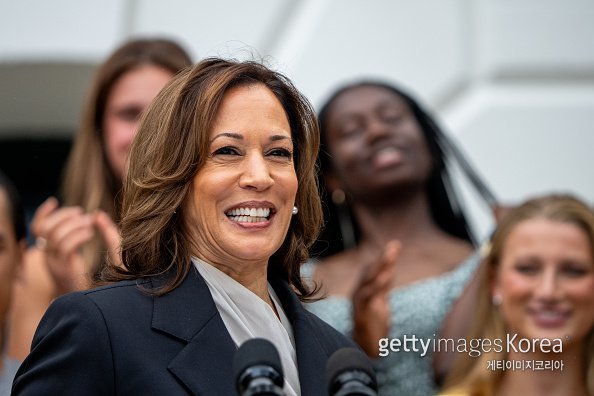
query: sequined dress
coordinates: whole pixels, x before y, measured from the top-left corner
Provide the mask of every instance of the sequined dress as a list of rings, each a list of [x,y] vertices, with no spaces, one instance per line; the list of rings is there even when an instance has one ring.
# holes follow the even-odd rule
[[[432,363],[433,349],[437,347],[437,341],[442,324],[447,314],[476,270],[480,261],[478,253],[474,253],[464,262],[453,270],[437,276],[421,280],[393,290],[390,295],[390,306],[392,314],[392,322],[388,338],[400,340],[400,352],[390,353],[376,362],[376,367],[381,396],[425,396],[437,394],[437,390],[432,379]],[[342,297],[330,296],[317,302],[305,304],[306,308],[344,334],[350,335],[352,331],[352,300]],[[302,275],[306,278],[310,277],[316,264],[309,262],[302,267]],[[427,346],[425,355],[421,339]],[[405,345],[409,352],[404,351]]]

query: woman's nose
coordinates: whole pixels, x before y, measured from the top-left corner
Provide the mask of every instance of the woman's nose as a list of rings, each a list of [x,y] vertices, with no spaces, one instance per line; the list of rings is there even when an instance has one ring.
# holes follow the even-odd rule
[[[368,141],[372,143],[377,140],[385,138],[389,133],[390,131],[386,123],[377,117],[370,117],[367,121],[367,130],[366,136]]]
[[[259,154],[251,154],[246,156],[245,161],[242,162],[241,167],[241,175],[239,179],[239,184],[241,188],[250,189],[258,191],[263,191],[275,184],[271,174],[269,165],[263,155],[258,153]]]
[[[560,295],[561,291],[560,287],[558,283],[558,275],[555,270],[551,269],[544,271],[541,275],[537,287],[536,294],[538,298],[547,301],[552,301],[558,299]]]

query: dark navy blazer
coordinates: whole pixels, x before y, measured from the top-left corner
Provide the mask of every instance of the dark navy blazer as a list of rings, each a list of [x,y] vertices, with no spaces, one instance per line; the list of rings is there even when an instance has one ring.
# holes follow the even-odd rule
[[[209,395],[235,395],[232,363],[236,347],[217,310],[207,285],[194,267],[180,286],[164,296],[156,297],[143,292],[142,287],[149,288],[155,286],[156,279],[122,282],[82,292],[72,293],[59,298],[51,305],[41,322],[34,337],[31,352],[19,369],[13,385],[13,395]],[[330,354],[342,347],[354,347],[353,343],[324,322],[304,309],[297,297],[285,281],[271,278],[272,284],[293,327],[302,395],[326,395],[325,366]]]

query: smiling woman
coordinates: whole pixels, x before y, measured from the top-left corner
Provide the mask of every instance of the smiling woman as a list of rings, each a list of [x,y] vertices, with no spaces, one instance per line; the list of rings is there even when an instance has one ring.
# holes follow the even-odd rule
[[[282,105],[273,93],[263,84],[234,87],[225,94],[210,133],[208,154],[207,159],[194,178],[193,187],[193,198],[188,207],[190,218],[200,219],[200,227],[194,227],[193,243],[196,247],[209,246],[209,250],[201,254],[201,258],[213,264],[227,273],[241,277],[243,271],[258,268],[265,271],[268,259],[285,238],[295,202],[298,183],[293,160],[293,145],[290,126]],[[230,254],[236,260],[241,260],[243,268],[225,265]],[[244,215],[231,216],[238,211]],[[267,293],[260,296],[267,301]]]
[[[48,393],[100,395],[121,394],[235,394],[231,370],[234,352],[244,341],[257,337],[269,339],[279,351],[286,380],[283,391],[288,395],[325,395],[325,362],[336,349],[354,344],[302,307],[301,302],[313,294],[300,277],[300,268],[320,229],[321,211],[314,166],[319,144],[316,117],[309,103],[285,77],[255,62],[237,62],[209,58],[175,77],[156,98],[145,114],[131,149],[129,169],[124,181],[122,224],[122,266],[109,266],[102,276],[107,285],[56,299],[39,325],[32,351],[15,379],[14,394]]]
[[[448,382],[450,386],[444,395],[489,395],[493,394],[512,395],[594,395],[594,211],[581,201],[569,196],[545,196],[527,201],[507,214],[493,235],[491,247],[485,261],[487,267],[482,276],[474,328],[469,338],[485,340],[506,340],[502,348],[487,351],[478,358],[460,354]],[[503,370],[511,364],[516,370]]]

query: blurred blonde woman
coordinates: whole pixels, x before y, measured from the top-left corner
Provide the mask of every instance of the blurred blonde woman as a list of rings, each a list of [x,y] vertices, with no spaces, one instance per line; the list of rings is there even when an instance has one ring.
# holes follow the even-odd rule
[[[545,196],[530,200],[509,212],[499,225],[493,237],[491,247],[486,259],[474,328],[468,339],[501,340],[500,346],[480,347],[481,355],[473,358],[466,353],[458,354],[455,366],[449,377],[444,395],[579,395],[594,396],[594,211],[584,203],[570,196]],[[537,370],[542,364],[547,370]],[[516,370],[509,369],[513,364]]]
[[[172,40],[158,39],[133,39],[120,46],[98,69],[90,90],[79,131],[76,135],[65,170],[63,188],[63,206],[52,196],[38,208],[31,224],[31,230],[37,242],[27,253],[23,278],[16,286],[9,349],[10,355],[21,360],[28,354],[33,334],[41,317],[52,300],[63,293],[90,288],[108,259],[118,263],[120,238],[118,228],[120,200],[119,194],[126,169],[129,149],[136,132],[141,114],[157,94],[174,75],[192,63],[187,52]]]

